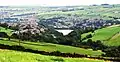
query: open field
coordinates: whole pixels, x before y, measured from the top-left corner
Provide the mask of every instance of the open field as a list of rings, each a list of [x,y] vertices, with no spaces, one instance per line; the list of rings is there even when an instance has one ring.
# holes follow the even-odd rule
[[[62,45],[47,43],[40,42],[36,43],[38,42],[33,42],[21,41],[20,45],[26,48],[33,49],[31,50],[45,51],[49,52],[58,51],[66,53],[72,53],[85,54],[92,56],[98,56],[102,54],[104,53],[100,51],[94,51],[91,49],[86,49],[80,48],[69,46]],[[18,41],[13,41],[15,42],[11,41],[5,40],[0,40],[0,44],[9,45],[19,45]]]
[[[110,39],[111,40],[105,41],[104,45],[105,44],[109,46],[120,46],[120,33],[117,33],[117,34]]]
[[[95,34],[92,38],[92,40],[96,41],[97,40],[103,40],[101,41],[106,40],[108,40],[112,37],[117,33],[120,32],[120,27],[118,26],[114,26],[116,27],[109,27],[101,29],[96,30],[95,33]]]
[[[103,42],[103,44],[110,46],[120,46],[120,37],[119,33],[120,31],[120,27],[118,26],[111,26],[113,27],[102,28],[104,29],[99,29],[95,31],[95,34],[92,38],[92,40],[95,40],[93,41],[98,40],[102,40]]]
[[[104,60],[89,59],[87,58],[68,58],[58,57],[52,56],[48,56],[37,54],[25,52],[21,52],[10,50],[8,50],[0,49],[0,62],[104,62]]]
[[[120,32],[119,34],[120,30],[120,26],[118,25],[115,25],[111,26],[104,28],[96,30],[95,33],[91,39],[94,41],[99,40],[103,41],[103,44],[110,46],[119,46],[120,44]],[[94,34],[90,32],[87,33],[83,34],[82,33],[82,38],[83,38],[90,34]],[[87,40],[87,39],[86,38],[86,40]]]

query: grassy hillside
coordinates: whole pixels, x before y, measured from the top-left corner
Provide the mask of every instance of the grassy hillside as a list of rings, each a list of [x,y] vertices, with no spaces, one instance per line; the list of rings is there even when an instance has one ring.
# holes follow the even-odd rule
[[[102,54],[104,52],[98,51],[94,51],[91,49],[86,49],[69,46],[61,45],[56,44],[46,43],[39,42],[37,43],[38,42],[33,42],[21,41],[20,45],[21,43],[21,47],[22,46],[26,48],[28,48],[34,50],[45,51],[49,52],[58,51],[66,53],[75,53],[73,52],[80,54],[86,54],[92,56],[98,56]],[[13,41],[15,42],[6,40],[0,40],[0,44],[11,45],[18,45],[19,44],[18,41]]]
[[[118,33],[109,40],[104,43],[105,44],[109,46],[120,46],[120,33]]]
[[[120,32],[120,27],[118,26],[114,26],[116,27],[109,27],[101,29],[96,30],[95,33],[95,34],[92,38],[92,40],[96,41],[97,40],[108,40],[117,33]]]
[[[91,39],[94,41],[99,40],[103,41],[104,44],[110,46],[120,46],[120,32],[119,34],[120,30],[120,26],[118,25],[115,25],[111,26],[104,28],[96,30],[94,36],[93,33],[89,32],[89,33],[82,34],[82,38],[86,37],[87,35],[92,34],[93,36]],[[87,40],[87,39],[86,38],[86,40]]]
[[[52,56],[48,56],[37,54],[24,52],[20,52],[11,50],[6,50],[0,49],[0,62],[104,62],[104,60],[97,60],[93,59],[81,58],[65,58]]]

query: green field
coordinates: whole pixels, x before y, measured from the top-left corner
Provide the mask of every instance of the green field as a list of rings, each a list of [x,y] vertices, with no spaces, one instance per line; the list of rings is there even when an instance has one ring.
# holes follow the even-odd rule
[[[38,42],[33,42],[21,41],[20,45],[21,43],[21,47],[22,46],[26,48],[33,49],[31,50],[45,51],[49,52],[58,51],[66,53],[72,53],[85,54],[92,56],[98,56],[104,53],[100,51],[94,51],[91,49],[86,49],[80,48],[69,46],[61,45],[48,43]],[[18,41],[13,41],[15,42],[6,40],[0,40],[0,44],[11,45],[18,45],[19,44]]]
[[[10,50],[6,50],[0,49],[0,62],[104,62],[104,60],[89,59],[87,58],[68,58],[58,57],[52,56],[48,56],[37,54],[25,52],[21,52]]]
[[[119,34],[120,30],[120,26],[118,25],[115,25],[111,26],[104,28],[96,30],[95,33],[91,39],[94,41],[99,40],[100,40],[104,43],[103,44],[110,46],[120,46],[120,32]],[[88,33],[86,33],[82,34],[82,38],[86,37],[88,34],[94,34],[90,32]],[[86,40],[87,40],[87,39],[86,38]]]
[[[120,33],[118,33],[109,40],[104,43],[105,44],[109,46],[120,46]]]
[[[109,27],[101,29],[96,30],[95,33],[95,34],[92,38],[93,41],[100,40],[104,40],[102,41],[107,40],[108,40],[116,34],[116,33],[120,32],[120,27],[118,26],[114,26],[116,27]]]

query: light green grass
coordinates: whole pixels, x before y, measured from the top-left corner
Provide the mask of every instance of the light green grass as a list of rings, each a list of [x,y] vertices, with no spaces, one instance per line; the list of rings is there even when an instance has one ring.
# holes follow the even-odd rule
[[[108,45],[109,46],[120,46],[120,33],[118,33],[109,40],[104,42],[104,44]]]
[[[86,49],[75,47],[62,45],[47,43],[37,42],[39,43],[35,42],[31,42],[23,41],[21,43],[21,47],[22,45],[23,47],[35,50],[44,51],[50,52],[54,51],[58,51],[66,53],[75,53],[73,52],[80,54],[86,54],[92,56],[98,56],[104,53],[100,51],[94,51],[90,49]],[[20,43],[11,41],[5,40],[0,40],[0,44],[11,45],[17,45]]]
[[[90,38],[94,41],[99,40],[103,41],[104,46],[105,45],[112,46],[120,46],[120,35],[119,34],[120,30],[120,26],[118,25],[112,25],[114,26],[110,26],[105,28],[99,29],[95,31],[95,35],[92,36],[94,37]],[[82,34],[82,38],[89,34],[90,34],[90,32],[88,33]]]
[[[109,27],[101,29],[96,30],[95,33],[95,34],[92,38],[93,41],[100,40],[107,40],[113,36],[117,33],[120,32],[120,27],[118,26],[114,26],[116,27]]]
[[[10,50],[4,50],[0,49],[0,62],[104,62],[104,60],[98,60],[83,58],[68,58],[58,57],[52,56],[48,56],[37,54],[25,52],[21,52]]]
[[[112,25],[114,26],[110,26],[105,28],[99,29],[95,31],[95,35],[92,36],[94,37],[91,38],[93,41],[100,40],[102,41],[104,45],[113,46],[120,46],[120,32],[119,34],[120,30],[120,26],[118,25]],[[92,34],[94,33],[89,32],[87,33],[85,33],[81,35],[82,38],[86,37],[88,34]],[[87,39],[86,38],[86,40],[87,40]]]

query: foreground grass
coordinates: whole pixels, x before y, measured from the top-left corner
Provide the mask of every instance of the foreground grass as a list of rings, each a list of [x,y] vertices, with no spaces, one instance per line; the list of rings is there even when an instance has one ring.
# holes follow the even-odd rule
[[[8,50],[0,49],[0,62],[104,62],[104,60],[97,60],[93,59],[81,58],[68,58],[58,57],[52,56],[48,56],[37,54],[25,52],[17,52],[19,51]]]
[[[41,51],[45,51],[49,52],[58,51],[66,53],[72,53],[85,54],[92,56],[99,56],[104,53],[100,51],[94,51],[91,49],[86,49],[80,48],[69,46],[61,45],[48,43],[38,42],[33,42],[21,41],[20,45],[24,47],[29,49]],[[0,40],[0,44],[11,45],[19,45],[18,41],[13,41],[15,42],[11,41],[5,40]]]

